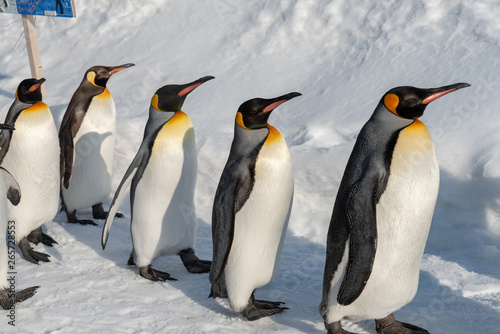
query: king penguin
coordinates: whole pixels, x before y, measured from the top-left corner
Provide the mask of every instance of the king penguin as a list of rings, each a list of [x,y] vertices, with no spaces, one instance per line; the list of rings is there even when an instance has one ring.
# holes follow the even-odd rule
[[[279,307],[284,303],[254,299],[255,290],[267,284],[276,276],[281,255],[286,230],[292,205],[294,182],[290,154],[285,141],[277,129],[267,123],[272,111],[281,104],[302,94],[294,92],[276,98],[268,99],[257,98],[246,101],[239,108],[236,114],[234,136],[228,159],[223,171],[215,196],[212,215],[213,258],[209,278],[212,285],[210,297],[229,298],[231,308],[251,321],[283,312],[287,307]]]
[[[37,244],[41,242],[49,247],[58,242],[42,232],[42,225],[53,220],[56,214],[59,203],[60,174],[59,169],[59,148],[55,123],[49,107],[42,100],[41,86],[45,79],[41,79],[27,79],[22,81],[17,88],[16,97],[7,114],[5,123],[17,129],[13,130],[2,131],[1,140],[0,165],[10,171],[19,184],[23,192],[23,198],[17,206],[8,204],[8,219],[15,222],[15,240],[26,260],[36,264],[40,261],[45,262],[50,262],[49,255],[35,251],[31,246],[30,242]]]
[[[6,235],[7,228],[15,233],[15,226],[12,220],[8,225],[7,210],[7,198],[14,207],[20,203],[21,193],[19,185],[12,175],[5,169],[0,166],[0,306],[4,309],[11,309],[13,304],[21,302],[33,296],[39,287],[37,286],[24,289],[16,292],[11,285],[8,279],[8,272],[12,266],[15,260],[13,234],[9,235],[9,245],[5,244],[7,240]],[[0,124],[0,129],[5,129],[14,130],[11,126],[4,124]]]
[[[429,103],[447,94],[470,85],[466,83],[458,83],[438,88],[424,89],[407,86],[393,88],[382,97],[371,117],[363,127],[358,136],[341,181],[334,206],[327,238],[326,260],[323,285],[323,293],[320,311],[329,334],[351,333],[342,328],[341,320],[357,321],[375,319],[377,332],[381,334],[410,333],[428,333],[425,329],[395,320],[392,313],[410,302],[417,292],[420,266],[439,189],[439,170],[431,136],[426,126],[419,119]]]
[[[197,225],[194,203],[194,193],[197,174],[197,153],[193,125],[189,117],[181,109],[187,95],[200,85],[214,78],[213,76],[205,76],[195,81],[181,85],[167,85],[158,89],[152,98],[149,113],[149,118],[146,125],[143,140],[135,157],[126,172],[115,194],[103,230],[101,247],[105,248],[111,226],[118,208],[125,194],[126,190],[130,185],[131,233],[133,249],[127,264],[139,266],[141,277],[155,281],[176,280],[167,273],[152,268],[151,262],[159,256],[168,255],[179,255],[186,269],[193,273],[207,273],[210,269],[210,261],[199,260],[194,251]]]
[[[76,216],[76,210],[92,207],[93,219],[105,219],[107,214],[103,209],[102,203],[109,197],[111,190],[112,162],[114,153],[116,122],[116,114],[114,101],[106,85],[112,75],[135,64],[129,63],[124,65],[114,66],[94,66],[87,70],[82,81],[72,97],[62,120],[59,135],[61,154],[61,177],[62,181],[61,190],[62,208],[66,213],[68,223],[75,223],[97,225],[91,220],[78,220]],[[117,216],[123,217],[122,213]]]

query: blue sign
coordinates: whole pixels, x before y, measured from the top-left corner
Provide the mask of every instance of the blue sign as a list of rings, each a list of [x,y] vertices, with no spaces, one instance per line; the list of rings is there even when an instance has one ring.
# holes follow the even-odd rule
[[[64,17],[75,17],[74,3],[73,0],[0,0],[0,12],[19,14]]]

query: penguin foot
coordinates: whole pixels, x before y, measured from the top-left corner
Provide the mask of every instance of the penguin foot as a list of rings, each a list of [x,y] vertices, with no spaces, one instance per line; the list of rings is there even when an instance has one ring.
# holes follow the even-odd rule
[[[429,334],[428,330],[406,323],[396,321],[393,314],[391,314],[386,317],[379,320],[375,320],[376,324],[376,329],[378,334]]]
[[[92,214],[94,219],[99,219],[103,220],[107,219],[108,213],[109,212],[104,211],[104,209],[102,203],[91,206],[93,207],[92,208]],[[115,215],[116,218],[122,218],[125,216],[121,213],[118,213],[118,211]]]
[[[41,242],[45,245],[51,247],[53,247],[54,244],[58,244],[53,238],[46,234],[42,232],[42,226],[40,226],[40,227],[32,231],[27,237],[28,241],[37,245]]]
[[[67,217],[67,222],[70,223],[74,224],[87,225],[97,226],[99,225],[93,222],[95,221],[89,220],[81,220],[77,219],[76,214],[76,210],[71,213],[66,213]]]
[[[281,313],[288,308],[286,307],[278,307],[283,303],[279,302],[259,301],[255,300],[250,302],[244,310],[239,313],[250,321],[254,321],[264,317],[266,317]]]
[[[258,308],[267,309],[271,309],[277,307],[281,306],[279,305],[284,305],[285,303],[280,301],[272,302],[274,301],[258,300],[253,300],[253,304]],[[288,309],[287,307],[283,307],[284,309]]]
[[[328,324],[325,323],[325,328],[327,329],[327,333],[330,334],[356,334],[343,329],[340,321],[336,321],[338,322],[335,322]]]
[[[33,249],[29,243],[28,239],[25,236],[19,243],[19,247],[25,259],[35,264],[39,264],[39,261],[46,262],[50,262],[50,255],[44,253],[38,252]]]
[[[211,265],[211,261],[204,260],[200,260],[195,254],[193,250],[190,248],[180,252],[179,255],[186,269],[191,273],[209,273]]]
[[[173,281],[177,281],[178,280],[172,277],[168,273],[153,269],[151,265],[149,265],[140,268],[140,275],[145,278],[149,280],[156,281],[165,281],[169,280]]]
[[[127,260],[127,265],[131,266],[135,266],[134,257],[133,252],[132,252],[129,257],[128,262]]]
[[[34,286],[36,287],[31,287],[17,292],[13,292],[7,289],[0,290],[0,306],[4,309],[10,309],[14,303],[19,303],[32,297],[33,297],[39,287],[40,286]]]

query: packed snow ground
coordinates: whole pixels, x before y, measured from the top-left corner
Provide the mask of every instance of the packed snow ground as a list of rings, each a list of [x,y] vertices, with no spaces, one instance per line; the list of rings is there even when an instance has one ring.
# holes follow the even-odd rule
[[[17,289],[40,284],[36,297],[17,305],[15,329],[8,325],[7,311],[0,311],[0,331],[22,333],[320,333],[325,332],[317,307],[320,301],[327,227],[339,183],[356,136],[385,92],[395,86],[435,87],[458,82],[468,82],[473,85],[430,104],[422,118],[434,137],[441,174],[440,192],[422,266],[419,290],[414,300],[395,314],[398,319],[427,328],[432,334],[500,333],[500,138],[498,108],[500,85],[500,8],[495,0],[457,1],[416,0],[411,2],[358,0],[317,1],[295,0],[266,1],[208,0],[184,1],[76,0],[77,19],[38,17],[36,23],[47,93],[44,99],[53,112],[57,126],[86,69],[93,65],[116,65],[132,62],[137,65],[118,74],[107,84],[117,106],[117,132],[113,184],[115,190],[142,139],[150,99],[157,88],[169,83],[186,83],[208,74],[217,77],[189,95],[183,109],[194,122],[199,153],[199,168],[196,201],[199,224],[196,253],[205,260],[211,258],[211,207],[215,190],[231,144],[235,112],[242,102],[253,97],[273,97],[296,90],[304,94],[276,109],[269,120],[282,132],[290,148],[295,172],[295,199],[279,273],[275,280],[257,292],[257,298],[284,301],[290,309],[282,314],[249,323],[231,310],[227,301],[209,299],[209,276],[189,274],[177,257],[159,258],[153,266],[169,272],[178,282],[154,283],[139,277],[137,268],[125,265],[131,249],[129,230],[129,203],[125,200],[120,209],[127,217],[114,223],[106,250],[102,251],[100,241],[103,222],[98,227],[67,225],[63,213],[45,225],[45,230],[60,243],[51,249],[40,244],[36,249],[50,254],[52,262],[36,266],[17,256]],[[0,120],[7,113],[19,81],[30,76],[20,16],[0,14]],[[353,324],[346,321],[345,328],[358,333],[375,333],[373,320]],[[80,218],[90,218],[90,209],[79,213]]]

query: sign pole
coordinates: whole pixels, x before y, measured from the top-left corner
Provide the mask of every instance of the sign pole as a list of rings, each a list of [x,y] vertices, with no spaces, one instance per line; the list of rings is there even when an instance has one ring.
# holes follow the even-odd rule
[[[31,72],[32,77],[39,79],[43,77],[43,73],[37,39],[35,26],[34,25],[35,20],[33,15],[27,15],[23,14],[22,19],[28,54]],[[46,94],[45,88],[45,84],[41,85],[42,96]]]

